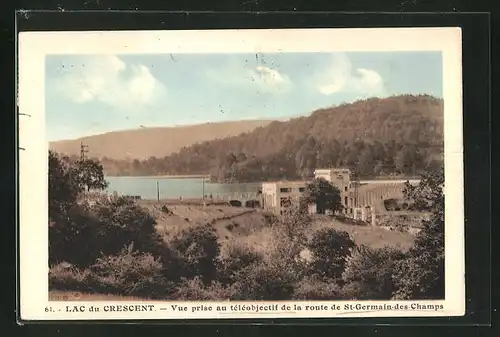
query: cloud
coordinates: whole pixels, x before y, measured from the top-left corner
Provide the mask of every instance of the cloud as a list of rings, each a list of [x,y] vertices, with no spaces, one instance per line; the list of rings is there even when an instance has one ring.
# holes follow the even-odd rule
[[[252,78],[261,89],[266,92],[288,92],[293,84],[290,79],[286,74],[282,74],[277,70],[264,66],[258,66],[251,70],[250,70]]]
[[[206,71],[206,75],[211,80],[223,84],[234,86],[238,86],[250,88],[256,88],[257,92],[266,93],[284,93],[289,92],[292,87],[292,82],[287,74],[282,73],[276,69],[269,67],[260,65],[250,68],[238,65],[234,63],[222,68],[213,68]]]
[[[344,93],[355,94],[360,97],[381,96],[385,95],[386,91],[383,79],[376,71],[362,68],[353,69],[352,63],[346,55],[342,54],[334,54],[331,64],[316,74],[314,78],[314,84],[317,90],[324,95],[330,95],[338,93]]]
[[[93,101],[99,101],[113,107],[128,108],[153,104],[166,93],[166,88],[151,73],[148,67],[141,64],[134,64],[128,65],[115,55],[80,57],[77,61],[65,62],[60,69],[59,76],[55,79],[57,91],[76,103],[83,103]]]

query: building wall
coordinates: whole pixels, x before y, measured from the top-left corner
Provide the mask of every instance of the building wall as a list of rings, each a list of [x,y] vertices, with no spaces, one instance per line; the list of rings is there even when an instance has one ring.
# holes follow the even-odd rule
[[[264,209],[272,211],[279,214],[282,210],[282,202],[283,198],[289,198],[293,202],[298,202],[299,198],[304,192],[308,182],[306,181],[283,181],[281,182],[268,182],[262,184],[263,204]],[[351,173],[349,169],[335,168],[329,169],[319,169],[314,172],[316,178],[322,178],[330,182],[341,190],[341,202],[344,207],[349,208],[353,208],[356,202],[351,180]]]
[[[307,183],[306,181],[284,181],[282,182],[277,182],[263,183],[262,187],[262,191],[264,203],[264,209],[272,211],[276,213],[280,213],[283,208],[283,204],[287,199],[294,203],[298,204],[300,198],[303,194],[305,190]]]
[[[341,192],[346,192],[349,190],[351,181],[351,173],[349,169],[332,168],[330,169],[321,169],[315,170],[315,178],[322,178],[330,182],[341,190]]]
[[[315,170],[315,178],[322,178],[330,182],[335,186],[338,187],[341,192],[341,202],[344,207],[348,208],[353,206],[355,202],[354,198],[354,194],[352,190],[351,173],[349,169],[337,168],[333,168],[329,169],[321,169]]]

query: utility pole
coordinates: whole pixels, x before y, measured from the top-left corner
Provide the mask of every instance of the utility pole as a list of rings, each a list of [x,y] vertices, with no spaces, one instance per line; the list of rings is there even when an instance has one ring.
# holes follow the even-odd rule
[[[160,197],[159,182],[159,181],[156,182],[157,196],[157,200],[159,203]]]
[[[80,160],[83,161],[86,159],[86,154],[87,154],[89,150],[88,145],[86,145],[82,142],[81,141],[80,152]]]
[[[205,205],[205,177],[206,176],[202,175],[202,202],[204,208]]]
[[[359,177],[357,171],[358,171],[357,167],[354,167],[353,171],[354,191],[354,207],[358,207],[358,197]]]

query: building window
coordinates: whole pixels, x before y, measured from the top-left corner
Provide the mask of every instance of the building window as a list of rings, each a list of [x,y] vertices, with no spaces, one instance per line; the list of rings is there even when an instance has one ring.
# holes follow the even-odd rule
[[[345,186],[345,191],[348,191],[348,186]]]
[[[291,192],[291,188],[280,188],[280,192],[282,193],[286,193]]]
[[[304,187],[300,187],[299,190],[299,192],[304,192],[305,190],[305,188]]]
[[[345,197],[344,200],[344,205],[347,206],[348,204],[348,197]]]

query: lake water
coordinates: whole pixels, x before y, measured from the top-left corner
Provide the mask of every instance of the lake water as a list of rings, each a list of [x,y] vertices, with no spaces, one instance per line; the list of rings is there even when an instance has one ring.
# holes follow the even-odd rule
[[[219,195],[233,195],[249,193],[255,193],[260,189],[261,183],[235,183],[231,184],[211,183],[206,180],[203,185],[203,178],[186,178],[164,177],[105,177],[109,185],[106,191],[109,193],[117,192],[118,194],[139,196],[143,199],[157,199],[157,181],[159,184],[159,191],[160,199],[167,199],[183,197],[184,198],[201,198],[203,194],[215,197]]]
[[[215,198],[221,196],[225,199],[232,197],[236,199],[242,194],[256,194],[261,187],[261,183],[235,183],[229,184],[211,183],[206,180],[203,185],[203,178],[153,177],[127,177],[105,177],[109,184],[107,191],[109,193],[117,192],[118,194],[139,196],[143,199],[157,199],[157,181],[159,184],[159,191],[160,199],[176,199],[182,196],[184,198],[202,198],[203,192],[207,196],[211,195]],[[365,180],[360,183],[378,184],[397,183],[402,183],[407,180]],[[418,183],[419,180],[409,180],[413,183]]]

